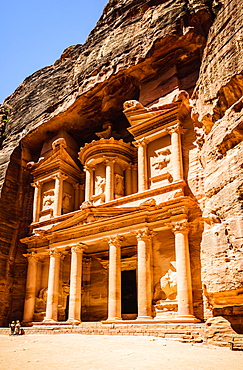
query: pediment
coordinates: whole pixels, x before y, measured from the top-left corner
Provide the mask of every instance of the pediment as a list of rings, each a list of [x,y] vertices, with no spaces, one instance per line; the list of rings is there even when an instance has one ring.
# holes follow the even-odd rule
[[[97,221],[108,220],[120,216],[136,211],[140,207],[135,207],[113,208],[107,207],[100,208],[92,207],[88,207],[77,212],[70,218],[66,220],[61,222],[57,225],[53,226],[48,232],[54,232],[60,230],[75,228],[75,227],[87,224],[90,224]]]

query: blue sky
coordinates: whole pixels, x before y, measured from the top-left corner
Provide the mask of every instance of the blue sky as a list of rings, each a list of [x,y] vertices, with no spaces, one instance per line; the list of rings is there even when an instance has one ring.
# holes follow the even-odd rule
[[[93,28],[101,15],[108,0],[30,0],[1,0],[1,19],[0,24],[1,40],[0,63],[0,103],[17,88],[20,83],[27,77],[39,69],[52,64],[58,59],[64,49],[69,46],[84,43],[89,33]]]

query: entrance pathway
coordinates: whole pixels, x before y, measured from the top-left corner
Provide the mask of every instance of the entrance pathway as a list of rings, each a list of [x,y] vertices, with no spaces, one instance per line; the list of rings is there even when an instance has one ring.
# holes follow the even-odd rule
[[[104,336],[72,334],[46,335],[44,334],[38,335],[15,336],[0,335],[0,370],[28,370],[67,369],[114,370],[118,369],[127,370],[152,370],[156,369],[175,370],[179,369],[182,370],[243,370],[243,351],[233,351],[225,347],[207,346],[200,344],[181,343],[173,340],[165,340],[161,338],[142,336]]]

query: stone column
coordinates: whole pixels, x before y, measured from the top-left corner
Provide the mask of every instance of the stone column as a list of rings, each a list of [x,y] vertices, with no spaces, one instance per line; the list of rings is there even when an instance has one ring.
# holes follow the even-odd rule
[[[177,125],[173,127],[168,129],[168,131],[171,135],[171,155],[172,169],[172,173],[173,181],[183,180],[183,162],[182,158],[181,137],[181,133],[183,132],[182,128],[178,123]]]
[[[85,201],[90,201],[92,196],[93,196],[93,168],[85,166],[84,168],[85,174],[86,172],[85,187]]]
[[[42,182],[41,184],[38,180],[37,182],[30,184],[35,188],[34,193],[33,210],[33,222],[38,222],[39,220],[39,216],[41,205],[41,194]]]
[[[71,248],[71,263],[70,284],[69,307],[69,314],[68,321],[77,323],[81,322],[81,295],[82,273],[82,262],[83,252],[86,247],[82,245],[78,245]]]
[[[28,258],[28,267],[27,274],[26,287],[25,298],[24,309],[23,322],[25,323],[32,322],[34,313],[36,295],[37,279],[37,275],[38,259],[35,253],[33,252],[31,253],[23,255]]]
[[[135,165],[132,165],[132,192],[133,194],[138,192],[138,168],[137,164],[133,164]]]
[[[81,203],[80,202],[80,184],[78,183],[74,184],[73,183],[74,191],[74,210],[78,210]]]
[[[138,269],[137,273],[138,283],[137,290],[138,288],[138,316],[137,320],[145,320],[152,319],[151,315],[152,313],[152,300],[151,277],[151,243],[152,235],[148,228],[138,231],[136,235],[137,239],[138,264]]]
[[[147,164],[147,141],[145,138],[138,140],[134,143],[138,148],[138,192],[141,192],[148,189],[148,178],[147,171],[148,173]]]
[[[175,245],[176,259],[177,281],[177,292],[178,306],[178,316],[185,319],[193,317],[192,291],[191,276],[190,263],[189,246],[188,237],[189,227],[187,221],[172,223],[173,231],[175,235]]]
[[[59,283],[60,261],[60,260],[63,256],[61,252],[60,253],[57,249],[53,249],[49,251],[50,255],[50,263],[49,268],[48,287],[47,302],[46,311],[46,315],[43,322],[47,323],[49,322],[53,322],[57,321],[58,317],[58,303]]]
[[[108,239],[109,247],[109,282],[108,303],[108,321],[121,320],[121,245],[122,241],[120,237],[116,236],[117,237],[112,237]]]
[[[111,158],[106,160],[106,178],[105,197],[105,201],[107,202],[114,199],[114,166],[115,162],[114,159]]]
[[[125,195],[129,195],[133,193],[132,188],[132,169],[131,165],[128,165],[125,169]]]
[[[54,217],[61,215],[62,206],[63,192],[63,181],[68,178],[64,174],[60,173],[54,176],[55,181],[55,185],[54,204]]]

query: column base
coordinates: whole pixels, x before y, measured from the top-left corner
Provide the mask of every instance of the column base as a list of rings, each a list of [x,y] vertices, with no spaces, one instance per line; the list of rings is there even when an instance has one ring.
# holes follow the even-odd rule
[[[144,321],[148,320],[149,321],[153,320],[152,316],[138,316],[136,319],[136,321]]]
[[[123,319],[120,317],[112,317],[110,318],[106,318],[108,319],[104,322],[108,323],[111,323],[115,321],[120,321]]]
[[[177,315],[175,318],[175,320],[180,320],[180,322],[185,323],[183,322],[194,323],[202,322],[193,315]]]
[[[46,324],[49,324],[47,323],[53,324],[57,323],[57,321],[53,319],[48,319],[44,318],[44,320],[42,322]]]
[[[68,319],[66,322],[71,324],[75,324],[76,325],[81,323],[81,320],[75,319]]]

